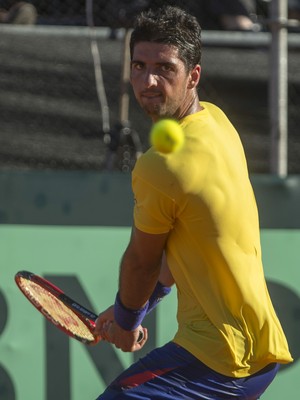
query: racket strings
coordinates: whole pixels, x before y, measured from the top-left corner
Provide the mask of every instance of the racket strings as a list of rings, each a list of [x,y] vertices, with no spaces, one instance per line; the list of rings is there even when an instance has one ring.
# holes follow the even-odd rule
[[[89,341],[93,341],[94,337],[87,327],[76,314],[61,301],[51,293],[32,281],[28,281],[27,279],[21,279],[20,285],[24,293],[27,297],[43,314],[49,320],[56,325],[60,325],[64,329],[76,336]]]

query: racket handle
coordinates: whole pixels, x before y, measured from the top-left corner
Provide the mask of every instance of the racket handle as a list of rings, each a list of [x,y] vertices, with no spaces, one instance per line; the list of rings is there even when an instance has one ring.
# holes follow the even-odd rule
[[[137,343],[140,343],[144,338],[144,333],[141,329],[139,332],[138,340],[137,338]]]

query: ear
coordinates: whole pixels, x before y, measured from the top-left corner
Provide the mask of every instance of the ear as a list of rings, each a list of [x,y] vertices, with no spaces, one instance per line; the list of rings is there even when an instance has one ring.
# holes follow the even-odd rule
[[[200,65],[196,65],[190,73],[189,79],[188,86],[189,89],[193,89],[193,88],[197,87],[198,84],[200,80],[201,72],[201,67]]]

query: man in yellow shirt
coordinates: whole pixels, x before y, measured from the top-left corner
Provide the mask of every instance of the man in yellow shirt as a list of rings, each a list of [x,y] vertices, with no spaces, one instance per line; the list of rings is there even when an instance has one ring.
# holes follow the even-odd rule
[[[145,315],[152,310],[175,282],[178,294],[178,330],[173,340],[161,348],[155,349],[119,376],[98,399],[230,399],[251,400],[258,399],[274,378],[281,363],[292,362],[285,336],[274,310],[266,286],[262,264],[257,207],[250,182],[244,152],[237,132],[222,111],[214,105],[199,101],[197,90],[201,72],[201,28],[194,17],[175,7],[165,7],[154,12],[142,13],[137,19],[131,38],[131,81],[135,95],[140,105],[154,122],[164,118],[174,118],[182,125],[186,142],[180,152],[164,155],[151,148],[138,160],[132,174],[132,184],[135,198],[133,235],[121,261],[119,287],[114,305],[100,315],[97,321],[97,332],[123,351],[137,351],[144,345],[148,334],[141,324]],[[138,340],[142,329],[145,338]]]

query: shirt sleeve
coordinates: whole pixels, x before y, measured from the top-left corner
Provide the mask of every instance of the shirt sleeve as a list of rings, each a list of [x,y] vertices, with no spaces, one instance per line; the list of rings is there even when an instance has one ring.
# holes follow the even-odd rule
[[[163,189],[158,187],[152,182],[147,182],[137,175],[133,175],[132,185],[134,196],[134,222],[136,227],[143,232],[153,234],[160,234],[169,232],[172,229],[175,218],[175,202]]]

